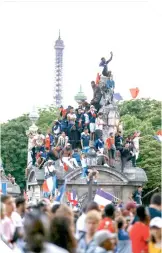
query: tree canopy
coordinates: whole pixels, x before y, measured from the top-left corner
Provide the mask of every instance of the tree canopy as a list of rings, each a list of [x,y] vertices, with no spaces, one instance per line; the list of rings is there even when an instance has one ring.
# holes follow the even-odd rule
[[[152,137],[157,134],[156,133],[161,127],[161,104],[159,101],[147,99],[139,99],[135,100],[125,101],[119,105],[120,114],[124,127],[124,137],[131,135],[137,130],[141,131],[140,150],[140,155],[137,164],[146,171],[148,178],[148,182],[145,187],[150,190],[160,185],[160,181],[161,175],[160,176],[161,166],[161,146],[159,142]],[[11,173],[15,178],[17,183],[19,184],[21,188],[25,188],[25,170],[27,163],[27,153],[28,139],[26,135],[26,132],[31,124],[28,115],[25,115],[9,121],[1,125],[1,153],[3,165],[5,169],[6,173]],[[58,118],[59,113],[57,109],[52,106],[46,107],[48,108],[39,109],[39,118],[37,122],[37,125],[41,131],[45,134],[48,128],[52,126],[53,121]]]

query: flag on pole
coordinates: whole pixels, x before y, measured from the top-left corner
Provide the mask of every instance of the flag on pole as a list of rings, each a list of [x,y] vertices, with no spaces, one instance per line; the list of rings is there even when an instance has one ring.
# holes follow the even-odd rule
[[[94,202],[95,202],[99,205],[103,207],[104,207],[108,204],[112,203],[113,199],[114,201],[114,196],[106,192],[101,189],[98,189],[96,192],[96,194],[94,198]]]
[[[73,206],[76,206],[78,204],[78,200],[77,196],[76,191],[75,189],[72,189],[72,192],[67,192],[67,198],[70,203],[72,203]]]
[[[113,98],[118,101],[124,100],[123,99],[123,97],[119,94],[121,93],[114,93]]]

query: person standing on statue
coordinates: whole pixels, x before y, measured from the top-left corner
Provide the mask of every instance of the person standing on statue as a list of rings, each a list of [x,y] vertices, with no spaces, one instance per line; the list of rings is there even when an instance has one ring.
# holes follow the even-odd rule
[[[93,99],[91,101],[91,105],[92,105],[96,108],[97,112],[99,111],[100,107],[100,102],[102,95],[101,90],[99,86],[96,86],[95,82],[93,80],[91,83],[91,86],[93,90]]]
[[[107,60],[103,57],[102,56],[101,61],[99,65],[101,67],[103,67],[102,75],[108,77],[108,63],[112,60],[113,56],[113,54],[111,51],[110,54],[111,55],[109,59],[110,60],[105,61]]]
[[[111,132],[108,138],[107,137],[106,143],[108,151],[109,161],[109,166],[113,167],[114,168],[115,168],[114,163],[115,165],[115,155],[116,151],[115,142],[114,134],[112,133]]]
[[[95,122],[97,114],[95,107],[92,105],[91,104],[90,110],[88,114],[89,115],[90,125],[89,124],[90,128],[90,136],[92,141],[94,141],[95,127]]]

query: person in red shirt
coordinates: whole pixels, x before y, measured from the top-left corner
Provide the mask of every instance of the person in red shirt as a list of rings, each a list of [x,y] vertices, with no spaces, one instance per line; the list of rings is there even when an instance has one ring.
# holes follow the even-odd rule
[[[115,140],[113,132],[112,134],[111,132],[109,136],[106,140],[106,145],[108,150],[109,164],[110,166],[114,168],[115,160],[115,151],[116,153]]]
[[[105,217],[100,221],[99,225],[98,230],[104,230],[102,229],[106,230],[104,229],[111,231],[109,232],[115,233],[116,231],[114,219],[115,217],[115,208],[112,204],[108,204],[107,206],[106,204],[104,211]]]
[[[144,206],[138,206],[137,209],[137,215],[139,219],[139,222],[136,222],[132,227],[130,231],[130,238],[132,242],[132,252],[135,253],[148,253],[148,244],[150,235],[149,234],[149,222],[150,220],[148,215],[147,214]]]

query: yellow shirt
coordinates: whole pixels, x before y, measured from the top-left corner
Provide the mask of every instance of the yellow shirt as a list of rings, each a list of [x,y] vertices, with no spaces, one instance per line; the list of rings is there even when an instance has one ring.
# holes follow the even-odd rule
[[[149,242],[149,253],[161,253],[162,252],[162,248],[157,246],[157,245],[151,242]]]

